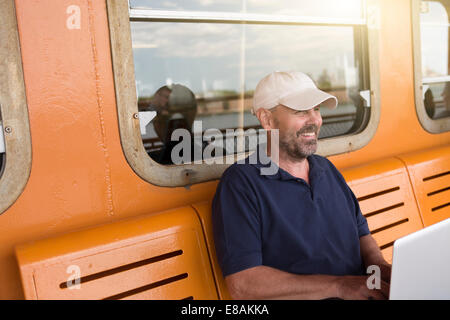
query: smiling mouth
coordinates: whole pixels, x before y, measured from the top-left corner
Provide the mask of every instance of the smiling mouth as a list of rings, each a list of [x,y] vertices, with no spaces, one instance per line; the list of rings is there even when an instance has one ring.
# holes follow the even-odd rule
[[[308,133],[304,133],[300,134],[300,136],[308,138],[314,138],[316,137],[316,133],[314,132],[306,132]]]
[[[317,139],[317,138],[319,127],[311,124],[312,125],[307,125],[301,129],[296,133],[297,137],[301,137],[300,136],[307,139],[313,139],[313,138]]]

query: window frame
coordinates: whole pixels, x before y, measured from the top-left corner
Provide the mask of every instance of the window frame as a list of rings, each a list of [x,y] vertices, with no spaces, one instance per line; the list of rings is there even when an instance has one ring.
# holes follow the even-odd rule
[[[213,180],[219,179],[224,171],[230,164],[216,164],[211,165],[195,164],[173,165],[162,165],[156,162],[146,153],[142,140],[139,128],[139,121],[132,46],[131,38],[130,11],[135,9],[130,9],[127,0],[106,0],[110,33],[111,52],[121,143],[127,161],[136,174],[146,181],[158,186],[171,187],[180,187]],[[380,120],[380,95],[378,53],[379,44],[380,12],[378,0],[366,0],[364,7],[366,15],[365,19],[339,19],[300,17],[276,17],[284,20],[275,24],[340,25],[350,25],[361,24],[366,25],[367,30],[366,47],[368,51],[364,55],[370,80],[370,94],[371,98],[370,109],[370,119],[364,129],[359,133],[329,138],[321,139],[318,145],[317,155],[329,156],[358,150],[368,144],[375,134]],[[198,18],[183,12],[152,10],[144,10],[148,14],[144,16],[140,8],[139,15],[135,17],[134,21],[152,21],[201,22],[242,23],[244,18],[246,23],[276,23],[272,21],[267,21],[268,15],[253,14],[203,13]],[[246,156],[246,153],[224,157],[226,163],[229,158],[238,159]]]
[[[414,71],[415,106],[417,116],[422,127],[428,132],[432,134],[438,134],[450,131],[450,117],[446,117],[438,119],[433,119],[429,117],[426,111],[423,99],[423,88],[422,65],[422,51],[420,23],[420,12],[421,0],[412,0],[411,12],[412,26],[413,49]],[[441,79],[430,79],[433,83],[450,82],[450,76],[446,76],[444,77],[438,77]]]
[[[21,55],[16,13],[14,1],[6,0],[0,0],[0,20],[5,24],[0,30],[0,100],[4,133],[5,151],[5,158],[3,172],[0,177],[0,214],[4,213],[17,199],[23,191],[30,175],[32,154],[29,122]]]

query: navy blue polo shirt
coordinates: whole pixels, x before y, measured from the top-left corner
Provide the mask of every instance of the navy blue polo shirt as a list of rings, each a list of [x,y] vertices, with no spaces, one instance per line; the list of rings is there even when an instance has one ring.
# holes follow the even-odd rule
[[[366,220],[361,213],[358,202],[342,176],[329,160],[317,155],[312,155],[307,158],[309,165],[309,184],[302,179],[293,176],[281,168],[274,175],[260,175],[261,164],[234,164],[225,171],[219,184],[213,201],[212,214],[214,237],[218,260],[224,276],[249,268],[262,265],[297,274],[361,275],[366,274],[360,252],[359,238],[370,233]]]

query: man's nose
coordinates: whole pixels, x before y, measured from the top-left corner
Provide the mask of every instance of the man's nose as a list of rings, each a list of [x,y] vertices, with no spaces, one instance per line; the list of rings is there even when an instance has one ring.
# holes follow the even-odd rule
[[[314,110],[314,108],[310,110],[309,109],[308,116],[308,120],[315,123],[319,126],[321,124],[322,120],[322,119],[321,115],[319,111]]]

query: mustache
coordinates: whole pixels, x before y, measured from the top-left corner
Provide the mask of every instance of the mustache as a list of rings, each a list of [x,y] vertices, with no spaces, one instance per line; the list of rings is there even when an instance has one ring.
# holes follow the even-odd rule
[[[317,125],[311,124],[312,125],[307,125],[296,132],[296,136],[299,137],[301,134],[309,132],[314,132],[316,134],[318,133],[318,129],[319,129]]]

